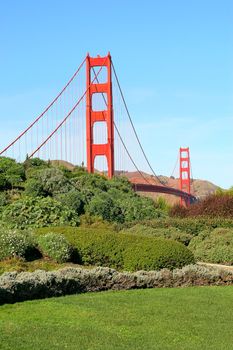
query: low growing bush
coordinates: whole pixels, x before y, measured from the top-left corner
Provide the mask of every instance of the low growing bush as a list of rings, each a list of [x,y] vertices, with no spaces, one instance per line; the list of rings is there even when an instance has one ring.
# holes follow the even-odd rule
[[[228,271],[220,270],[194,265],[190,265],[181,269],[177,269],[172,271],[165,269],[158,271],[149,271],[151,272],[140,271],[132,273],[124,272],[118,272],[112,269],[99,267],[92,269],[85,269],[69,267],[57,271],[47,272],[39,270],[32,273],[28,272],[19,273],[15,272],[4,273],[0,278],[0,304],[9,303],[20,301],[43,298],[94,291],[115,290],[124,290],[144,288],[157,288],[185,286],[212,285],[233,285],[233,271]]]
[[[155,220],[144,220],[140,222],[141,225],[146,226],[151,228],[168,229],[176,228],[185,233],[190,234],[193,236],[197,236],[201,231],[207,230],[211,231],[216,228],[233,228],[233,219],[227,218],[205,218],[201,217],[195,218],[180,218],[174,217],[172,218],[167,218]],[[128,226],[128,227],[132,227],[132,224]]]
[[[204,231],[192,240],[189,246],[190,250],[194,253],[195,257],[200,261],[215,263],[225,264],[229,265],[233,265],[233,229],[217,228],[210,232],[208,231]]]
[[[7,259],[5,258],[20,257],[25,258],[30,260],[32,254],[33,254],[35,247],[35,243],[33,237],[30,233],[17,231],[18,230],[13,230],[3,229],[0,233],[0,260]]]
[[[174,268],[181,267],[194,262],[193,254],[183,245],[177,242],[160,238],[136,236],[128,234],[106,232],[103,230],[78,228],[80,229],[65,227],[55,228],[49,228],[54,233],[63,233],[67,238],[77,249],[80,255],[82,262],[87,265],[98,265],[112,267],[117,269],[134,271],[142,269],[147,270],[151,270],[165,268]],[[46,233],[49,229],[41,229],[36,231],[41,234]]]
[[[122,231],[122,233],[152,237],[162,238],[171,239],[179,242],[182,243],[187,246],[193,237],[192,235],[181,231],[180,229],[174,227],[162,228],[155,228],[144,225],[136,224],[138,225],[133,226],[130,228]]]
[[[68,241],[63,235],[51,232],[44,235],[39,236],[37,240],[39,248],[39,249],[43,255],[53,259],[54,260],[59,263],[63,263],[71,260],[72,256],[72,250],[73,250],[71,245]]]

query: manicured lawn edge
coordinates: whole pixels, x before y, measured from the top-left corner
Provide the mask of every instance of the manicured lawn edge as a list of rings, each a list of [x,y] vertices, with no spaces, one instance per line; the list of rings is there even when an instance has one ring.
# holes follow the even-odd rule
[[[193,286],[218,285],[233,285],[233,272],[229,270],[221,270],[214,268],[195,265],[190,265],[179,269],[172,270],[165,269],[158,271],[139,271],[134,273],[124,272],[119,272],[113,269],[102,267],[90,269],[68,267],[57,271],[47,272],[40,270],[33,272],[8,272],[0,276],[0,304],[36,299],[94,291],[115,290],[124,290],[144,288],[178,287]]]

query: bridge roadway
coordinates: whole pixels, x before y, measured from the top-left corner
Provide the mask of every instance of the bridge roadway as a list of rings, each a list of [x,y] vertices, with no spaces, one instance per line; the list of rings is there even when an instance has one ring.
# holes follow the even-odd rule
[[[191,204],[197,201],[197,198],[194,196],[188,193],[175,188],[162,186],[158,185],[134,183],[132,183],[134,191],[139,192],[146,192],[163,193],[172,195],[180,197],[182,197],[185,201],[186,202]]]

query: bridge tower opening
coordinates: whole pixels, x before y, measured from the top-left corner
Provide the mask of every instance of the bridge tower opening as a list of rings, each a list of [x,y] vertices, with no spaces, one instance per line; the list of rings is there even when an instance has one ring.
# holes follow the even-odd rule
[[[191,185],[190,172],[191,174],[190,167],[190,155],[189,148],[180,148],[180,153],[179,151],[180,157],[180,190],[189,194],[191,193]],[[189,204],[182,196],[179,203],[183,206]]]
[[[108,172],[108,177],[112,178],[114,174],[114,135],[113,112],[112,89],[111,62],[110,52],[107,56],[103,57],[98,56],[96,57],[90,57],[88,53],[86,60],[86,85],[87,89],[86,100],[86,130],[87,152],[87,168],[88,172],[93,173],[94,171],[95,158],[99,156],[105,156],[107,160]],[[94,136],[93,134],[94,124],[98,122],[105,122],[107,130],[107,138],[106,143],[96,144],[94,142]],[[106,107],[104,110],[93,110],[93,98],[94,94],[102,94]],[[107,71],[107,75],[106,82],[99,82],[94,70],[95,66],[101,69],[106,67]],[[94,71],[94,79],[92,79],[92,74]]]

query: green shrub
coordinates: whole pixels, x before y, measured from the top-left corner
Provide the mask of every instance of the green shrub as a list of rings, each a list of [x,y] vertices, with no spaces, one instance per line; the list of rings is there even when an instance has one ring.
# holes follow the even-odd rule
[[[44,235],[39,236],[37,240],[38,245],[40,250],[43,255],[48,257],[56,261],[56,262],[63,263],[71,260],[72,254],[72,247],[68,241],[63,235],[51,232]]]
[[[215,228],[233,228],[233,219],[221,218],[200,218],[202,217],[196,218],[177,218],[164,218],[156,220],[144,220],[139,222],[144,226],[155,228],[165,228],[163,229],[171,228],[175,228],[181,231],[194,236],[198,235],[201,232],[205,230],[212,230]],[[127,226],[132,228],[132,225]]]
[[[22,229],[28,227],[36,227],[53,226],[66,225],[77,226],[79,223],[79,219],[76,213],[64,205],[57,201],[49,197],[45,198],[33,198],[27,197],[14,202],[3,209],[2,220],[11,228],[17,228]]]
[[[56,195],[55,199],[75,212],[79,215],[83,214],[84,210],[84,203],[82,195],[78,190],[73,189],[73,190],[70,191],[66,193],[63,193]]]
[[[25,178],[25,173],[24,168],[22,164],[18,163],[13,159],[8,157],[0,157],[0,190],[4,190],[16,187],[20,185],[23,181]]]
[[[126,230],[123,230],[122,233],[126,233],[130,234],[153,237],[171,239],[180,242],[187,246],[190,242],[193,237],[192,235],[181,231],[180,229],[172,227],[164,228],[155,228],[144,225],[138,224],[137,224]]]
[[[180,268],[186,265],[194,263],[194,258],[192,253],[182,244],[171,240],[167,240],[162,238],[155,238],[143,237],[138,238],[133,240],[129,238],[129,243],[126,248],[123,254],[124,264],[124,269],[129,271],[146,270],[158,270],[164,268],[172,269],[176,268]]]
[[[86,213],[90,214],[91,215],[98,216],[102,217],[103,220],[111,221],[124,222],[124,216],[121,209],[120,205],[118,205],[117,201],[112,198],[108,193],[104,192],[102,192],[102,193],[94,195],[91,200],[89,204],[86,207]]]
[[[106,266],[123,270],[135,271],[140,269],[151,270],[165,268],[177,268],[194,262],[193,254],[183,245],[177,242],[160,238],[146,237],[110,232],[108,230],[94,228],[92,229],[62,227],[58,228],[51,228],[52,232],[64,234],[69,241],[76,247],[83,263],[87,265],[95,265]],[[48,232],[48,229],[41,229],[36,232],[42,234]]]
[[[229,265],[233,265],[233,229],[217,228],[212,231],[204,231],[192,240],[189,246],[190,249],[194,254],[197,260],[206,262],[226,264]]]
[[[18,230],[12,230],[2,229],[0,233],[0,260],[4,260],[3,259],[15,257],[30,258],[30,252],[34,251],[35,245],[35,241],[34,243],[33,237],[30,233],[17,231]]]

